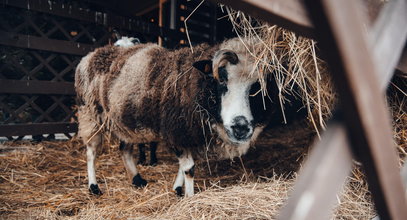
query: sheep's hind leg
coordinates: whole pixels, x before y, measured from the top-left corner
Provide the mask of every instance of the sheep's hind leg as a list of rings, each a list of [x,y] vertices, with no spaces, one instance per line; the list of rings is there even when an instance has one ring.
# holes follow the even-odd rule
[[[137,164],[144,165],[146,165],[146,161],[145,148],[145,144],[143,143],[141,143],[137,145],[138,147],[139,152],[138,157],[139,158]]]
[[[132,184],[137,187],[143,187],[147,185],[147,181],[142,178],[138,172],[135,163],[133,156],[133,146],[132,144],[128,144],[121,141],[119,146],[124,164],[127,171],[132,177]]]
[[[179,169],[173,188],[176,191],[177,195],[181,196],[182,194],[182,185],[185,184],[185,197],[189,197],[193,195],[194,193],[194,161],[191,154],[186,152],[184,153],[183,153],[178,156],[178,153],[177,155],[179,162]]]
[[[92,138],[92,139],[88,141],[87,146],[87,160],[88,180],[88,185],[90,193],[91,193],[95,195],[102,195],[102,193],[98,186],[96,178],[95,166],[95,162],[97,151],[96,153],[97,146],[101,145],[102,139],[101,141],[102,138],[100,134],[96,135]]]
[[[156,142],[151,142],[150,145],[150,164],[148,165],[152,166],[156,166],[158,161],[157,159],[156,152],[158,143]]]

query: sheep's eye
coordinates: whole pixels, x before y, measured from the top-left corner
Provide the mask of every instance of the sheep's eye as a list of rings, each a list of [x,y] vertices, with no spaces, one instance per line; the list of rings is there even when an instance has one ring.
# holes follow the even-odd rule
[[[219,67],[218,71],[219,77],[219,83],[223,85],[227,85],[226,84],[228,80],[228,73],[226,69],[226,67]]]
[[[226,85],[227,81],[221,78],[219,78],[218,82],[220,83],[218,84],[225,85]]]

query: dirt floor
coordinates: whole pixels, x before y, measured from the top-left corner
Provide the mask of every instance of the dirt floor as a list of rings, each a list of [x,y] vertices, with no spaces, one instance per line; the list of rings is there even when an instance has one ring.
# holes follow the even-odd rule
[[[0,145],[0,218],[10,218],[55,219],[68,217],[77,218],[121,218],[149,216],[153,218],[164,213],[174,204],[180,201],[172,191],[172,186],[178,167],[175,156],[159,147],[158,153],[159,163],[156,167],[138,165],[141,174],[148,182],[148,186],[143,189],[137,189],[132,187],[127,176],[118,151],[117,146],[106,147],[99,155],[97,162],[97,175],[99,183],[104,194],[98,197],[89,194],[87,188],[87,181],[85,147],[75,139],[70,141],[33,143],[29,142],[6,142]],[[307,127],[306,123],[298,123],[280,128],[269,129],[259,140],[255,148],[252,148],[248,154],[242,158],[242,163],[238,158],[233,161],[229,160],[218,161],[213,159],[198,161],[196,171],[196,193],[245,184],[266,182],[273,178],[282,176],[289,177],[298,169],[301,161],[307,153],[308,148],[314,137],[314,132]]]

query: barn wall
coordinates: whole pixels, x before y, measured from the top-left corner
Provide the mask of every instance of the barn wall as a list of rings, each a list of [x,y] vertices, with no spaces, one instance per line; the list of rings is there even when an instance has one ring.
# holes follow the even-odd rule
[[[43,139],[45,134],[61,133],[69,137],[77,131],[74,83],[74,71],[82,56],[98,47],[111,43],[115,40],[112,34],[114,28],[122,34],[139,38],[143,42],[157,42],[160,35],[164,47],[175,48],[189,46],[184,21],[198,5],[201,1],[173,0],[165,1],[163,8],[163,27],[158,27],[158,6],[136,17],[125,17],[118,14],[117,3],[106,1],[54,0],[14,0],[12,1],[3,1],[0,6],[0,140],[6,138],[10,140],[19,139],[32,135],[35,139]],[[220,40],[217,25],[225,21],[217,21],[220,9],[214,4],[205,2],[188,18],[188,31],[192,44],[204,42],[214,43]]]

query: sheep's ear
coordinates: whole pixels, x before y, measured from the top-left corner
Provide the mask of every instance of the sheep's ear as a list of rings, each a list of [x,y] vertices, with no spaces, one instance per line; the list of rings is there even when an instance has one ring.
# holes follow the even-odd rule
[[[198,61],[194,63],[193,62],[193,67],[200,71],[202,73],[209,76],[213,76],[212,65],[212,61],[210,60],[200,60],[202,61]]]

